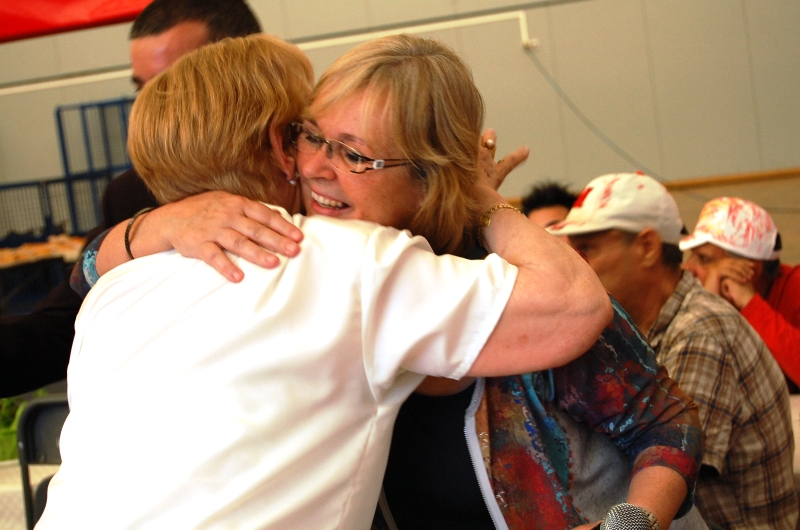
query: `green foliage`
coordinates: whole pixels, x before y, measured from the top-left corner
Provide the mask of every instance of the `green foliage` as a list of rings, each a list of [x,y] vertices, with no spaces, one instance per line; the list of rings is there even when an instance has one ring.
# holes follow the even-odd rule
[[[26,402],[23,398],[16,396],[17,397],[0,398],[0,461],[5,460],[10,460],[18,458],[17,443],[17,436],[16,434],[18,422]],[[39,389],[34,395],[38,397],[44,396],[48,393],[43,389]]]
[[[13,426],[16,427],[17,414],[24,402],[20,397],[0,398],[0,429],[6,429]]]

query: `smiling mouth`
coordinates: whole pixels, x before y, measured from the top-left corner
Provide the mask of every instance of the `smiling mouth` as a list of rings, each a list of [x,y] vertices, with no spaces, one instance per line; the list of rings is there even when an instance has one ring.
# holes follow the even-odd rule
[[[341,209],[347,207],[348,205],[342,202],[327,198],[315,193],[316,192],[311,191],[311,196],[313,200],[321,206],[326,208],[330,208]]]

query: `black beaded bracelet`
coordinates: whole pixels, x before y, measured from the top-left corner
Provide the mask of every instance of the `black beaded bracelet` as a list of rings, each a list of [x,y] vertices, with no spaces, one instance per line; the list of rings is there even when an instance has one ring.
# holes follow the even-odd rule
[[[132,227],[134,223],[138,217],[153,210],[153,207],[148,207],[140,210],[135,213],[129,221],[126,228],[124,235],[124,243],[127,253],[131,260],[135,259],[131,252],[130,243],[130,234]]]

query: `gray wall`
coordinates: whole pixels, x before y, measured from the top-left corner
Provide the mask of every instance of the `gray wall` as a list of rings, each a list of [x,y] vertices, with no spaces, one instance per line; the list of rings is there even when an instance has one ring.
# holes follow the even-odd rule
[[[528,163],[510,176],[501,190],[507,196],[521,195],[536,179],[553,178],[580,187],[598,174],[643,168],[666,180],[756,171],[800,166],[800,3],[796,0],[596,0],[526,3],[498,0],[250,0],[266,31],[313,48],[311,40],[390,27],[451,20],[459,27],[424,32],[450,44],[468,61],[487,102],[487,124],[498,129],[500,154],[522,143],[532,147]],[[126,77],[66,87],[4,95],[3,88],[40,79],[108,69],[124,70],[128,65],[126,24],[0,45],[0,183],[41,179],[63,174],[52,113],[57,105],[114,98],[134,93]],[[461,17],[520,11],[532,37],[541,43],[537,50],[522,49],[519,21],[513,17],[498,21],[470,20]],[[307,50],[318,74],[352,44],[327,45]],[[538,60],[589,123],[580,120],[540,72],[534,60]],[[604,134],[622,156],[599,138]]]

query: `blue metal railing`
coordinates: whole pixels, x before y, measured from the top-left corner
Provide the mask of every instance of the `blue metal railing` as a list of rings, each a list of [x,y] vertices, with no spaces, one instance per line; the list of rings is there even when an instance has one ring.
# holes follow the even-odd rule
[[[4,185],[0,185],[0,247],[14,247],[29,241],[44,241],[50,235],[64,233],[75,235],[84,235],[103,220],[100,201],[103,191],[112,178],[111,171],[105,170],[87,174],[70,176],[65,178]]]
[[[131,164],[126,149],[128,118],[134,99],[127,97],[121,99],[61,106],[56,109],[55,116],[60,145],[64,175],[68,176],[91,173],[101,170],[110,170],[114,175],[129,168]]]
[[[62,106],[55,109],[55,119],[65,177],[38,181],[0,185],[0,246],[15,246],[28,241],[39,241],[58,233],[84,235],[102,220],[101,202],[102,192],[112,177],[130,168],[131,164],[126,149],[128,118],[134,98],[127,98]]]

